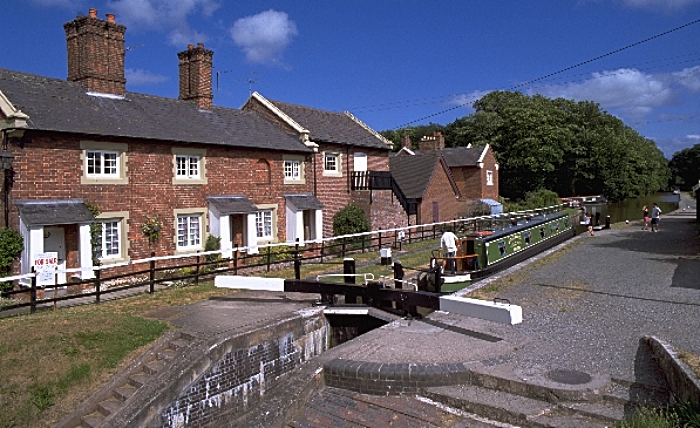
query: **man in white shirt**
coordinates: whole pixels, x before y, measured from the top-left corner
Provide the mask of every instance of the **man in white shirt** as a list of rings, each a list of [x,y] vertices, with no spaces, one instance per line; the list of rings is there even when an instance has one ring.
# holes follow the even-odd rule
[[[445,258],[443,258],[443,263],[442,267],[444,273],[446,263],[449,259],[450,268],[453,276],[455,273],[455,262],[454,258],[456,255],[457,250],[456,243],[457,238],[455,234],[442,228],[441,247],[445,249]]]

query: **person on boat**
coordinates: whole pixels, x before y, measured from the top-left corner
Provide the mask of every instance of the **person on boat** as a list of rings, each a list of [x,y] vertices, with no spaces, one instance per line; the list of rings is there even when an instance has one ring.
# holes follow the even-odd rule
[[[647,206],[645,205],[644,204],[642,211],[643,209],[643,226],[642,230],[648,230],[649,216],[649,210]]]
[[[450,269],[453,276],[455,273],[455,260],[457,249],[456,242],[457,238],[455,234],[450,231],[448,231],[443,227],[441,230],[442,234],[441,241],[441,248],[445,248],[445,256],[443,259],[442,267],[443,273],[445,270],[445,265],[449,259]]]
[[[660,216],[661,210],[656,203],[653,203],[653,206],[651,214],[651,230],[654,232],[659,230]]]

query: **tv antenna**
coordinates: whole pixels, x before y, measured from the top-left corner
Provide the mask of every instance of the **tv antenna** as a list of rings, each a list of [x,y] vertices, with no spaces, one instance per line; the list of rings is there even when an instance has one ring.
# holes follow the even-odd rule
[[[223,71],[217,71],[216,74],[216,90],[218,93],[219,89],[219,75],[222,74],[229,73],[235,70],[225,70]]]
[[[125,48],[125,52],[128,52],[132,50],[140,48],[144,46],[144,44],[139,44],[141,45],[136,45],[127,47]]]
[[[253,86],[253,84],[257,82],[261,82],[263,80],[255,80],[253,77],[253,75],[258,74],[260,73],[254,72],[253,72],[251,71],[247,80],[247,82],[249,86],[249,96],[252,96]]]

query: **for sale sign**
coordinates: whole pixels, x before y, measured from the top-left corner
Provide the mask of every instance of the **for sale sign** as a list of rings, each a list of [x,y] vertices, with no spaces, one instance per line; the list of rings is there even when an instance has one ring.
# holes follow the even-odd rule
[[[56,275],[55,277],[58,261],[58,252],[48,252],[46,253],[39,253],[34,256],[33,264],[35,268],[35,272],[37,276],[37,285],[39,286],[56,285]]]

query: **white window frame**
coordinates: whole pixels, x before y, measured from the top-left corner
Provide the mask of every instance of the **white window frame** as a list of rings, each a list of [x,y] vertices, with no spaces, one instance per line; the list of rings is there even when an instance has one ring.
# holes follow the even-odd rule
[[[255,234],[255,242],[259,245],[278,242],[277,225],[277,210],[278,208],[276,204],[262,204],[256,206],[257,210],[255,214],[255,228],[254,226]],[[269,234],[266,233],[264,222],[264,218],[260,217],[269,214]],[[262,226],[260,223],[261,219],[263,222]]]
[[[256,239],[268,240],[273,238],[273,210],[269,209],[264,210],[258,210],[256,213]],[[267,230],[269,227],[269,231]]]
[[[489,170],[487,170],[486,173],[486,185],[489,186],[493,186],[494,184],[493,175],[493,171]]]
[[[342,177],[342,154],[335,152],[323,152],[323,175],[326,176]],[[328,161],[331,157],[335,159],[335,169],[327,169]]]
[[[175,246],[175,254],[185,254],[203,250],[206,236],[207,224],[207,208],[192,208],[190,209],[179,209],[173,210],[174,224],[174,229],[173,238]],[[198,228],[196,236],[192,236],[193,228],[193,218],[198,219]],[[181,219],[185,219],[185,236],[181,236]]]
[[[304,157],[300,156],[283,156],[283,162],[284,184],[305,184],[305,176]]]
[[[121,143],[108,143],[92,141],[80,141],[82,167],[81,184],[128,184],[127,171],[126,165],[128,145]],[[94,163],[98,164],[99,172],[89,171],[91,167],[89,166]],[[107,157],[113,158],[113,164],[108,166],[112,162],[108,161]],[[114,171],[105,172],[107,166]]]
[[[99,150],[87,150],[85,154],[86,162],[86,166],[85,170],[88,178],[102,178],[113,179],[119,177],[119,152],[115,151]],[[91,167],[98,172],[90,172]]]
[[[176,175],[178,179],[195,180],[199,180],[201,167],[200,169],[201,158],[198,156],[186,155],[175,155],[176,169]]]
[[[172,161],[173,175],[172,183],[175,185],[207,184],[206,163],[206,150],[204,149],[173,147],[171,151],[173,155]],[[197,174],[192,174],[192,166],[196,166]],[[180,164],[180,160],[184,161],[184,174]]]
[[[95,222],[102,225],[99,238],[100,248],[94,248],[97,257],[102,264],[111,264],[128,261],[129,257],[128,225],[129,213],[125,211],[123,212],[107,212],[99,214]],[[116,224],[116,231],[117,235],[116,242],[118,249],[117,253],[109,254],[106,253],[106,242],[105,235],[107,231],[104,226],[108,223]]]

